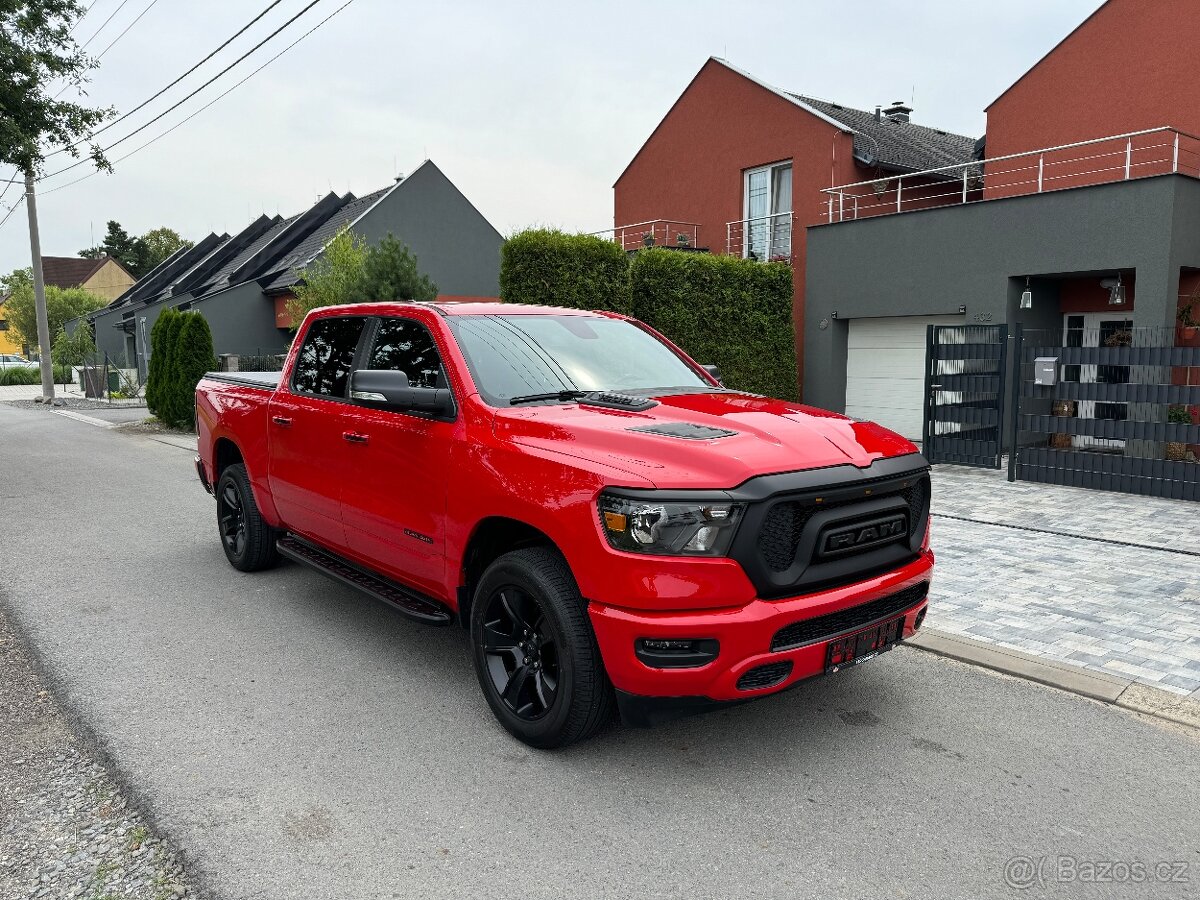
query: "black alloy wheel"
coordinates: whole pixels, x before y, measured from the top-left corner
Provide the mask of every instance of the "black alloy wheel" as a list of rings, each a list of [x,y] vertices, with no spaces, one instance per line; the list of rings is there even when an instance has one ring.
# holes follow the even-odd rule
[[[279,534],[262,517],[256,504],[247,471],[242,463],[228,465],[222,472],[216,487],[218,530],[224,552],[230,564],[240,571],[251,572],[272,567],[278,560],[276,541]]]
[[[519,718],[528,721],[540,719],[551,709],[558,692],[560,675],[557,643],[551,626],[537,600],[516,585],[506,585],[490,594],[484,614],[483,645],[489,676],[498,695],[508,709]]]
[[[244,554],[247,537],[246,532],[245,512],[235,482],[231,479],[224,482],[224,487],[218,497],[218,519],[221,538],[228,555],[240,557]]]
[[[606,673],[584,600],[564,557],[551,546],[534,546],[508,552],[491,562],[474,586],[469,621],[474,667],[486,701],[501,725],[522,742],[543,749],[558,748],[590,737],[614,717],[615,695]]]

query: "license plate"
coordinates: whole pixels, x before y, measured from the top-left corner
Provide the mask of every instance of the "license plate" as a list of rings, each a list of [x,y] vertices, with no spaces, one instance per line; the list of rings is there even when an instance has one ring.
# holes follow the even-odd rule
[[[892,648],[901,637],[904,619],[900,617],[853,634],[838,638],[830,642],[827,647],[825,671],[831,673],[865,662]]]

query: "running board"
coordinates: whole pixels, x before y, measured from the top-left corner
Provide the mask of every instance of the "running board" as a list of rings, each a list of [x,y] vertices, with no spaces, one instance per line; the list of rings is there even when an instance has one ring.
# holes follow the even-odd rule
[[[331,578],[356,589],[391,607],[407,617],[428,624],[445,625],[454,618],[449,609],[441,604],[373,573],[367,571],[333,553],[292,535],[286,535],[278,540],[276,546],[282,556],[311,567]]]

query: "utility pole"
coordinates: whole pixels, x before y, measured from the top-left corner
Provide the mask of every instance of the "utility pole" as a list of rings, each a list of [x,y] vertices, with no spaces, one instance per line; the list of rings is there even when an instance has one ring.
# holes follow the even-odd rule
[[[39,233],[35,194],[35,180],[33,171],[30,167],[25,172],[26,205],[28,215],[38,341],[43,402],[53,401],[55,396],[51,355],[51,349]]]

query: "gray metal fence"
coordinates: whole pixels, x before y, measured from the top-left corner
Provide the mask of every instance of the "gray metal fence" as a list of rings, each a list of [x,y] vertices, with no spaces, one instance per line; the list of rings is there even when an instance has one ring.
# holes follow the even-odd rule
[[[1063,331],[1035,332],[1016,328],[1009,468],[1010,479],[1086,487],[1177,499],[1200,500],[1200,341],[1184,340],[1175,328],[1136,328],[1116,317],[1094,328],[1067,326]]]

